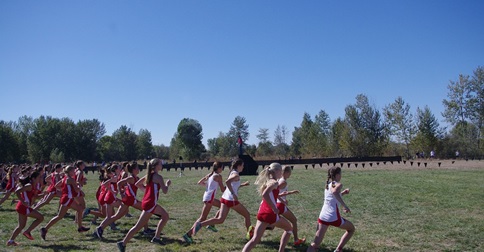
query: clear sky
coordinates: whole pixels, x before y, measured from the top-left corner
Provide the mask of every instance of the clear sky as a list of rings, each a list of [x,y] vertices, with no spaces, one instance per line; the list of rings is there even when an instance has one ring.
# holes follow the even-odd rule
[[[199,121],[203,128],[204,142],[228,130],[235,117],[242,116],[248,121],[250,135],[248,143],[256,144],[259,128],[269,128],[271,139],[277,125],[286,126],[291,133],[301,122],[305,111],[313,117],[321,110],[326,110],[332,121],[344,115],[344,107],[356,103],[355,96],[364,93],[376,108],[380,110],[400,96],[410,105],[413,112],[427,105],[444,126],[442,99],[447,98],[447,85],[461,74],[471,75],[478,66],[484,66],[484,1],[456,0],[416,0],[268,1],[53,1],[27,1],[1,0],[0,5],[0,120],[13,121],[24,115],[36,117],[47,115],[57,118],[69,117],[75,121],[94,118],[104,123],[108,135],[124,124],[134,130],[147,129],[152,133],[153,144],[169,144],[182,118],[191,118]]]

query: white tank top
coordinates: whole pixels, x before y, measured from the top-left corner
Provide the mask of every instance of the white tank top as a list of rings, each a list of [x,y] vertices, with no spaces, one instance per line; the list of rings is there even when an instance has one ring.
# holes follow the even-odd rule
[[[281,194],[283,192],[287,192],[288,189],[287,182],[286,185],[284,188],[279,188],[279,194]],[[285,182],[286,182],[284,178],[285,177],[281,177],[278,182],[280,184],[284,183]],[[279,198],[278,196],[277,201],[277,203],[283,203]],[[279,197],[283,199],[284,200],[286,200],[286,196],[281,196]]]
[[[328,189],[325,189],[324,198],[324,203],[320,213],[319,217],[322,221],[331,222],[338,220],[338,216],[340,216],[339,211],[339,203],[331,191],[333,183],[335,183],[336,182],[331,182],[329,183],[328,184]]]
[[[241,184],[240,177],[238,181],[232,181],[231,184],[234,194],[238,197],[238,190]],[[222,196],[223,199],[231,201],[234,201],[234,199],[233,195],[227,187]],[[236,170],[232,170],[229,175],[229,177],[231,177],[233,173],[234,174],[238,175],[239,174]]]
[[[203,196],[203,202],[212,200],[216,192],[219,185],[213,178],[217,173],[214,172],[208,179],[206,186],[206,189]]]

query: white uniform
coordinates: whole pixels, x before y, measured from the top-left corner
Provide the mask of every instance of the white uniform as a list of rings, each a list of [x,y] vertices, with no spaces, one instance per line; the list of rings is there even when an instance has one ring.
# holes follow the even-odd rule
[[[334,181],[329,183],[328,184],[328,189],[325,189],[324,199],[324,203],[319,216],[319,220],[323,222],[323,224],[330,224],[331,222],[331,225],[339,226],[344,223],[344,219],[340,217],[339,209],[339,205],[340,205],[337,199],[336,199],[331,191],[332,187],[335,182]]]
[[[279,194],[284,193],[282,192],[287,192],[288,190],[288,189],[287,182],[284,188],[279,188]],[[277,203],[284,203],[279,199],[282,198],[284,200],[286,200],[286,196],[281,196],[277,198]],[[285,183],[286,182],[284,178],[282,176],[278,181],[279,184]]]
[[[227,188],[224,192],[222,196],[223,199],[230,201],[234,201],[234,199],[233,195],[229,189]],[[240,179],[237,181],[232,181],[231,184],[234,194],[238,197],[238,190],[240,186],[241,182]],[[239,174],[236,170],[232,170],[229,175],[229,177],[233,175],[231,174]]]
[[[206,202],[212,202],[216,193],[217,189],[219,186],[218,182],[214,181],[213,177],[218,173],[216,173],[214,172],[208,179],[206,186],[206,189],[203,196],[203,201]]]

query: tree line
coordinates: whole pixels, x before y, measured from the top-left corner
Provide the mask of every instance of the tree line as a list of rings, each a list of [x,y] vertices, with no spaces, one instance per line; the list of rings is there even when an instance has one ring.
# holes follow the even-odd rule
[[[243,145],[245,152],[256,157],[287,159],[293,157],[363,157],[389,155],[400,155],[411,159],[418,153],[429,153],[432,149],[441,158],[452,158],[458,151],[461,157],[474,158],[481,158],[483,153],[482,141],[484,120],[484,67],[477,67],[471,76],[460,74],[458,79],[449,83],[447,98],[442,101],[445,109],[441,114],[449,124],[449,128],[442,127],[429,107],[418,108],[413,113],[409,104],[401,97],[397,97],[395,101],[380,110],[370,103],[368,97],[363,94],[356,95],[356,102],[345,107],[345,116],[332,121],[327,113],[322,109],[313,118],[309,113],[304,113],[301,124],[293,129],[292,135],[284,125],[277,125],[272,142],[268,128],[259,128],[257,136],[258,144]],[[104,124],[96,119],[75,122],[68,118],[54,118],[50,116],[41,116],[37,118],[22,116],[16,121],[0,121],[0,162],[65,162],[81,159],[88,161],[135,160],[157,157],[162,159],[205,160],[216,158],[229,158],[238,155],[238,140],[239,135],[245,143],[249,137],[249,125],[244,117],[239,116],[235,118],[227,132],[220,132],[218,136],[207,140],[207,147],[202,143],[203,135],[202,125],[195,119],[185,118],[181,120],[169,146],[152,144],[151,133],[146,128],[136,132],[124,125],[108,136]]]

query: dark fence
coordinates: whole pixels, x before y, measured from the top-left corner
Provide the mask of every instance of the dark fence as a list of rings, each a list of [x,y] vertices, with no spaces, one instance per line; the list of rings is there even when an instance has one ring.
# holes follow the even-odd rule
[[[357,157],[335,158],[316,158],[306,159],[298,158],[292,159],[254,160],[250,155],[241,155],[238,157],[244,159],[244,170],[240,175],[257,175],[257,171],[259,166],[262,168],[274,162],[278,162],[282,165],[290,165],[294,168],[294,165],[305,165],[306,170],[311,165],[313,169],[318,164],[321,168],[323,164],[330,166],[338,166],[343,167],[344,164],[370,162],[374,162],[378,165],[381,161],[384,165],[387,162],[402,162],[402,156],[380,157]],[[163,164],[163,168],[169,171],[173,168],[176,172],[179,169],[183,170],[188,169],[190,170],[195,169],[195,170],[207,168],[207,171],[211,169],[213,162],[205,161],[200,162],[196,160],[192,162],[175,162]],[[100,168],[99,166],[93,167],[85,167],[86,173],[90,171],[95,172]],[[231,161],[221,162],[224,168],[231,168]],[[138,164],[141,170],[145,169],[145,164]]]

